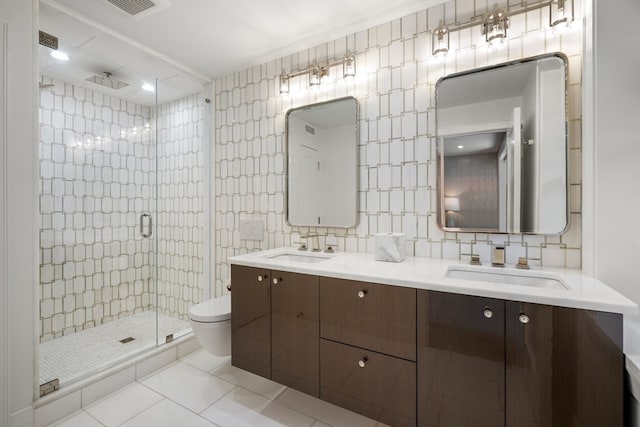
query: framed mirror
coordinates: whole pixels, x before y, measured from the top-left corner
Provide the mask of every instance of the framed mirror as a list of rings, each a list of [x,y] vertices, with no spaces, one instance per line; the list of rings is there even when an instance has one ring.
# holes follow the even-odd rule
[[[438,186],[438,224],[441,229],[448,231],[541,234],[560,234],[568,227],[568,173],[566,99],[567,59],[561,54],[550,54],[442,77],[436,85],[437,166]]]
[[[357,226],[357,180],[358,102],[352,96],[291,109],[286,114],[287,189],[287,221],[289,225],[296,226],[331,227],[346,228]]]

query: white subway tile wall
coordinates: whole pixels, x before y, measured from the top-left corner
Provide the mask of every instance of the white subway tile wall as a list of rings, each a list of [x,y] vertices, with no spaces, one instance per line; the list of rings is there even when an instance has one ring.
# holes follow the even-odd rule
[[[202,173],[202,96],[196,95],[159,106],[157,158],[155,139],[154,109],[43,76],[42,83],[55,85],[40,91],[40,211],[41,219],[40,242],[40,341],[52,339],[155,307],[155,274],[154,239],[158,239],[159,259],[159,307],[163,313],[187,320],[189,306],[202,300],[203,208]],[[139,219],[142,212],[153,213],[156,231],[150,240],[139,234]],[[156,194],[156,160],[159,168],[159,182],[161,186]]]
[[[548,7],[512,17],[507,44],[501,49],[489,50],[482,38],[479,25],[465,30],[452,32],[450,52],[445,60],[435,60],[431,54],[431,35],[441,18],[448,24],[461,23],[489,11],[493,2],[473,0],[456,0],[266,63],[216,79],[215,117],[216,295],[225,293],[230,274],[228,257],[253,251],[296,244],[301,234],[313,231],[321,235],[321,244],[332,243],[341,251],[373,252],[373,234],[380,232],[405,232],[407,255],[468,260],[473,252],[488,260],[491,244],[505,244],[510,263],[518,256],[528,256],[532,265],[581,268],[581,98],[582,26],[578,17],[569,33],[558,35],[548,29]],[[435,83],[444,75],[551,52],[563,52],[569,59],[568,85],[570,145],[570,227],[562,236],[540,236],[443,232],[436,226]],[[285,220],[285,193],[286,155],[284,151],[285,114],[289,108],[352,95],[359,101],[359,225],[348,229],[290,227]],[[330,69],[329,80],[318,91],[307,88],[306,75],[290,79],[290,95],[279,95],[278,77],[282,70],[293,71],[318,63],[341,58],[348,51],[356,54],[357,76],[351,80],[343,81],[340,66]],[[238,228],[240,219],[262,219],[265,223],[265,239],[261,241],[240,241]],[[581,17],[581,3],[576,1],[576,16]],[[510,6],[519,6],[521,1],[509,1]]]
[[[204,300],[206,286],[203,282],[204,232],[204,196],[203,177],[204,157],[202,147],[205,127],[204,116],[205,101],[203,95],[195,95],[158,106],[158,212],[157,219],[154,223],[157,231],[158,247],[158,305],[160,313],[188,321],[188,311],[191,306]]]

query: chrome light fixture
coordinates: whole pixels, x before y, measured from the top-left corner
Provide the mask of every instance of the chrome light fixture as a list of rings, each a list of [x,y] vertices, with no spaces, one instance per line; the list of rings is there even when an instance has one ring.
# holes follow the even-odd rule
[[[356,73],[356,66],[355,57],[351,54],[347,54],[343,59],[343,78],[352,77],[354,77]]]
[[[507,30],[509,26],[508,16],[503,9],[500,8],[496,2],[492,11],[486,17],[482,25],[482,34],[485,35],[486,41],[490,47],[498,47],[504,44],[504,42],[507,36]]]
[[[432,36],[432,52],[433,56],[440,57],[445,57],[449,50],[449,33],[448,29],[444,24],[441,19],[437,28],[433,31]]]
[[[309,70],[309,86],[311,87],[320,85],[321,74],[320,67],[318,66],[312,66]]]
[[[289,87],[289,75],[283,72],[279,77],[279,89],[281,94],[285,94],[289,93],[290,88]]]
[[[564,32],[570,29],[573,18],[573,0],[552,0],[550,4],[550,10],[549,21],[554,33]]]

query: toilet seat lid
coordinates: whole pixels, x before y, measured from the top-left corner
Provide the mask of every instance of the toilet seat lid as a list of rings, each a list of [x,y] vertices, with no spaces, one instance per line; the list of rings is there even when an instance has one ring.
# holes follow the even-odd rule
[[[217,322],[229,320],[231,316],[231,302],[230,295],[226,295],[214,298],[195,305],[189,310],[189,316],[191,320],[202,322]]]

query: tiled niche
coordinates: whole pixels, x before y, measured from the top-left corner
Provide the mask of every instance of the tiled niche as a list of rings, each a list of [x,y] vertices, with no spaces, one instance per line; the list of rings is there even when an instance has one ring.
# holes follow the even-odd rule
[[[203,273],[204,218],[203,209],[203,96],[195,95],[158,106],[157,119],[155,109],[43,76],[44,87],[40,93],[40,302],[41,342],[156,307],[156,277],[158,284],[157,307],[164,313],[184,320],[188,319],[188,307],[204,299]],[[139,219],[142,212],[152,213],[154,230],[151,238],[143,238],[139,231]]]
[[[501,49],[490,51],[482,39],[479,26],[451,33],[451,48],[446,60],[437,60],[431,56],[431,35],[441,18],[448,23],[461,23],[489,11],[493,3],[470,0],[456,0],[263,64],[221,78],[216,81],[215,156],[216,238],[216,294],[222,294],[229,279],[227,257],[252,251],[296,244],[301,234],[311,231],[320,232],[322,243],[334,243],[340,251],[373,252],[372,235],[379,232],[405,232],[407,239],[407,253],[413,256],[467,260],[473,252],[488,260],[491,244],[506,244],[507,262],[514,263],[520,255],[529,258],[532,265],[581,268],[581,101],[582,23],[577,19],[570,33],[555,35],[548,28],[548,8],[511,16],[508,41]],[[563,235],[517,235],[442,232],[436,225],[435,84],[444,75],[551,52],[563,52],[569,60],[570,227]],[[285,165],[284,140],[285,114],[289,108],[352,95],[359,101],[359,225],[349,229],[289,227],[285,219]],[[282,70],[297,70],[313,64],[342,58],[348,50],[356,55],[358,74],[352,82],[331,76],[341,75],[341,70],[331,69],[329,82],[316,91],[307,88],[305,77],[291,81],[291,95],[281,96],[278,91],[278,77]],[[265,239],[260,242],[240,240],[238,231],[240,219],[262,219],[265,224]],[[580,2],[576,2],[576,16],[581,16]],[[514,7],[521,2],[509,1]]]

